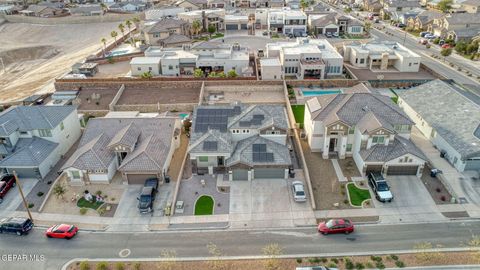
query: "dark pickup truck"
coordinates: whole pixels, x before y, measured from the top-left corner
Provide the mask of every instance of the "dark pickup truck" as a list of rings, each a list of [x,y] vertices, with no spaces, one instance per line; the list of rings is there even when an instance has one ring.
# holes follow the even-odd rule
[[[3,200],[5,196],[10,189],[15,186],[15,179],[13,175],[7,174],[8,175],[3,175],[0,180],[0,203],[4,201]]]
[[[154,189],[155,193],[158,189],[159,180],[156,178],[150,178],[146,180],[144,184],[144,187],[152,187]]]

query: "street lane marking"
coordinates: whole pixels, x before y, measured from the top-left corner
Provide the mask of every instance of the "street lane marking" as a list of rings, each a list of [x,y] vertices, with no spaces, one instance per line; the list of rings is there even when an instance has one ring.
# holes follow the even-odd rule
[[[124,249],[119,252],[119,256],[123,258],[127,257],[131,254],[131,250],[129,249]]]

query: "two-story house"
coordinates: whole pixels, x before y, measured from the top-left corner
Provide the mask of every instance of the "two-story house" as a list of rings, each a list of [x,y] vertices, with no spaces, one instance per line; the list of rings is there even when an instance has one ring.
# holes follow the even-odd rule
[[[200,22],[201,27],[200,31],[207,31],[209,26],[214,26],[217,31],[224,30],[225,9],[216,8],[216,9],[199,10],[195,10],[186,12],[178,13],[178,18],[183,20],[191,24],[196,21]]]
[[[449,32],[457,30],[474,29],[480,29],[480,13],[470,14],[472,13],[453,13],[437,19],[435,19],[433,24],[429,25],[428,30],[430,32],[437,36],[442,37],[446,37]]]
[[[480,0],[467,0],[461,3],[461,7],[468,13],[479,13],[480,11]]]
[[[440,18],[444,16],[444,14],[438,11],[434,10],[426,10],[424,11],[419,13],[417,16],[408,18],[406,23],[407,27],[418,31],[427,31],[430,25],[434,24],[434,20]]]
[[[71,147],[77,141],[81,134],[80,128],[80,124],[75,106],[18,106],[11,107],[0,114],[0,171],[8,173],[16,172],[20,178],[28,178],[43,179],[61,158]]]
[[[175,3],[175,5],[179,7],[184,8],[185,11],[190,11],[206,9],[208,4],[208,1],[206,0],[181,0]]]
[[[305,132],[311,151],[321,152],[323,159],[353,157],[359,171],[364,175],[370,172],[381,172],[388,175],[421,175],[426,159],[423,153],[409,140],[411,128],[414,124],[406,114],[392,102],[389,97],[371,93],[344,93],[333,95],[325,95],[312,98],[306,102],[304,124]]]
[[[195,109],[193,115],[193,124],[188,152],[189,152],[193,173],[198,174],[206,173],[210,174],[219,173],[225,173],[230,181],[240,180],[267,179],[286,179],[291,165],[290,151],[287,141],[289,126],[284,105],[245,105],[239,104],[230,106],[200,106]]]
[[[143,28],[142,31],[146,43],[150,45],[158,45],[166,47],[170,47],[177,46],[188,43],[191,41],[189,37],[190,31],[190,24],[184,20],[178,19],[168,18],[164,18],[159,21],[146,23]]]
[[[133,184],[143,184],[146,179],[153,178],[164,180],[167,175],[171,159],[175,150],[180,144],[180,122],[177,118],[141,117],[134,116],[130,117],[122,117],[91,118],[88,123],[76,151],[62,167],[72,185],[82,185],[86,183],[110,183],[117,171],[121,174],[124,183]]]
[[[287,35],[300,36],[305,36],[307,32],[307,21],[308,17],[303,11],[299,10],[293,10],[289,8],[283,8],[279,9],[270,9],[268,12],[267,22],[268,24],[268,28],[271,32],[280,33]]]

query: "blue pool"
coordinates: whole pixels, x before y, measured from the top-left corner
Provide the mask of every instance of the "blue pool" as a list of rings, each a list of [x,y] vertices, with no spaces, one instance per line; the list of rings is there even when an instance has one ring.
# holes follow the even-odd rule
[[[127,54],[129,53],[129,50],[116,50],[118,51],[113,51],[109,53],[109,56],[115,56]]]
[[[179,115],[180,119],[182,119],[182,120],[186,118],[188,118],[189,114],[187,113],[182,113],[180,114]]]
[[[300,89],[303,95],[307,97],[314,96],[326,95],[331,94],[339,94],[344,92],[340,89],[328,89],[314,88],[310,88],[300,87]]]

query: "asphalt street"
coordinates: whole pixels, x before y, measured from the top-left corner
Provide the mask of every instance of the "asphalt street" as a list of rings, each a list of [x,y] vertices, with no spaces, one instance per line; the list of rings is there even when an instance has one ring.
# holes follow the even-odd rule
[[[385,225],[365,225],[357,226],[355,233],[348,235],[319,235],[314,228],[300,228],[288,230],[248,231],[234,231],[230,230],[220,231],[174,231],[143,233],[110,233],[81,231],[73,240],[49,239],[43,235],[43,229],[35,228],[28,236],[0,235],[0,269],[60,269],[63,264],[74,258],[120,258],[119,253],[125,249],[130,250],[128,258],[158,258],[163,249],[172,249],[176,251],[178,258],[204,257],[209,256],[206,245],[211,242],[216,244],[226,256],[261,256],[261,248],[270,243],[277,243],[283,247],[286,255],[297,256],[308,255],[313,256],[344,255],[348,254],[384,252],[391,253],[401,250],[411,250],[417,242],[431,242],[435,247],[450,248],[464,247],[473,235],[480,235],[480,220],[472,222],[456,222],[421,224]],[[8,261],[8,254],[32,255],[43,256],[44,261]]]

